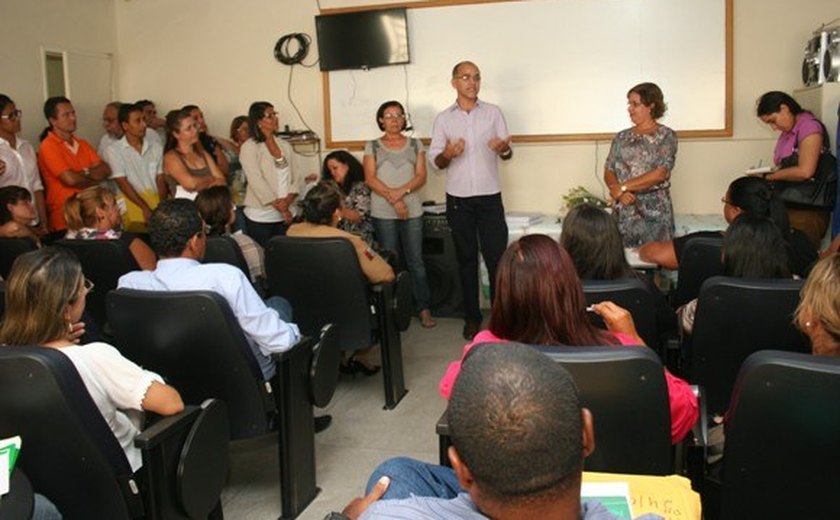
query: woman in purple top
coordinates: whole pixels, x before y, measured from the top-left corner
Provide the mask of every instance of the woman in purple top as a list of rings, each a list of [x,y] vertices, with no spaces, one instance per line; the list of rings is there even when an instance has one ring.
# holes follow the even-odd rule
[[[772,129],[781,132],[774,149],[774,164],[778,168],[764,176],[771,181],[806,181],[815,175],[820,155],[825,146],[829,146],[823,137],[824,128],[821,122],[811,113],[805,110],[788,94],[778,91],[771,91],[762,95],[758,102],[756,112],[758,117]],[[802,230],[814,244],[818,247],[828,227],[829,217],[828,211],[794,205],[786,203],[791,228]],[[797,165],[782,167],[782,161],[798,151]]]
[[[604,179],[613,202],[614,211],[625,247],[635,247],[647,242],[669,240],[673,237],[674,227],[673,212],[670,194],[670,173],[674,166],[677,149],[676,132],[656,121],[665,114],[666,108],[662,92],[658,86],[652,83],[642,83],[631,88],[627,95],[629,116],[634,126],[618,133],[613,140],[605,166]]]

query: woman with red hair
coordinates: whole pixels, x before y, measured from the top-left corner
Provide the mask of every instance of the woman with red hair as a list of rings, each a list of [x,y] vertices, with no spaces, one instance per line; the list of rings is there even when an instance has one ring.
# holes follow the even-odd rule
[[[629,312],[611,302],[603,302],[593,306],[592,310],[603,318],[609,330],[603,330],[592,325],[586,314],[587,308],[581,284],[570,256],[559,244],[546,235],[525,235],[508,246],[498,265],[495,298],[488,329],[477,334],[471,343],[464,347],[462,358],[478,343],[510,341],[543,346],[560,345],[585,346],[614,345],[618,346],[643,345]],[[696,421],[699,413],[696,399],[687,382],[672,375],[666,369],[665,374],[670,399],[672,443],[680,442]],[[439,386],[442,396],[448,399],[461,367],[461,360],[450,364]]]

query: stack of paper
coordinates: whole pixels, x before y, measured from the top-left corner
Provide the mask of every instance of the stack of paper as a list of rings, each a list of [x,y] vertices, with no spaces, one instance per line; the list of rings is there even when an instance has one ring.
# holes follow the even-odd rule
[[[509,227],[521,228],[522,227],[527,227],[541,221],[544,216],[542,213],[536,212],[522,212],[513,211],[505,213],[505,219]]]

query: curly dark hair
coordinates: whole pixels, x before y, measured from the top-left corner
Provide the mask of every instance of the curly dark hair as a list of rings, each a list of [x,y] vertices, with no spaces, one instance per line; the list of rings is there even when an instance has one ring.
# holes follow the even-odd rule
[[[364,182],[364,172],[362,164],[353,155],[346,151],[342,150],[338,150],[330,153],[325,157],[322,169],[321,180],[326,181],[334,181],[331,173],[328,167],[328,161],[333,160],[338,161],[348,167],[348,172],[344,179],[340,184],[336,182],[336,184],[344,195],[348,195],[353,185],[359,182]]]
[[[149,224],[150,241],[153,250],[161,258],[170,258],[180,256],[193,236],[203,231],[203,224],[196,205],[192,200],[179,198],[162,201],[153,212]]]

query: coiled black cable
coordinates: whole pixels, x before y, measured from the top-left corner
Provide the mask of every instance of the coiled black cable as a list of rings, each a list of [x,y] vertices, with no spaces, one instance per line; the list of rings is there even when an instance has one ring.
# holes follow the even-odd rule
[[[281,64],[290,65],[301,64],[308,54],[311,43],[311,38],[308,34],[302,33],[291,33],[283,36],[278,40],[274,48],[274,56]],[[293,41],[297,42],[298,46],[298,50],[294,54],[290,54],[289,44]]]

